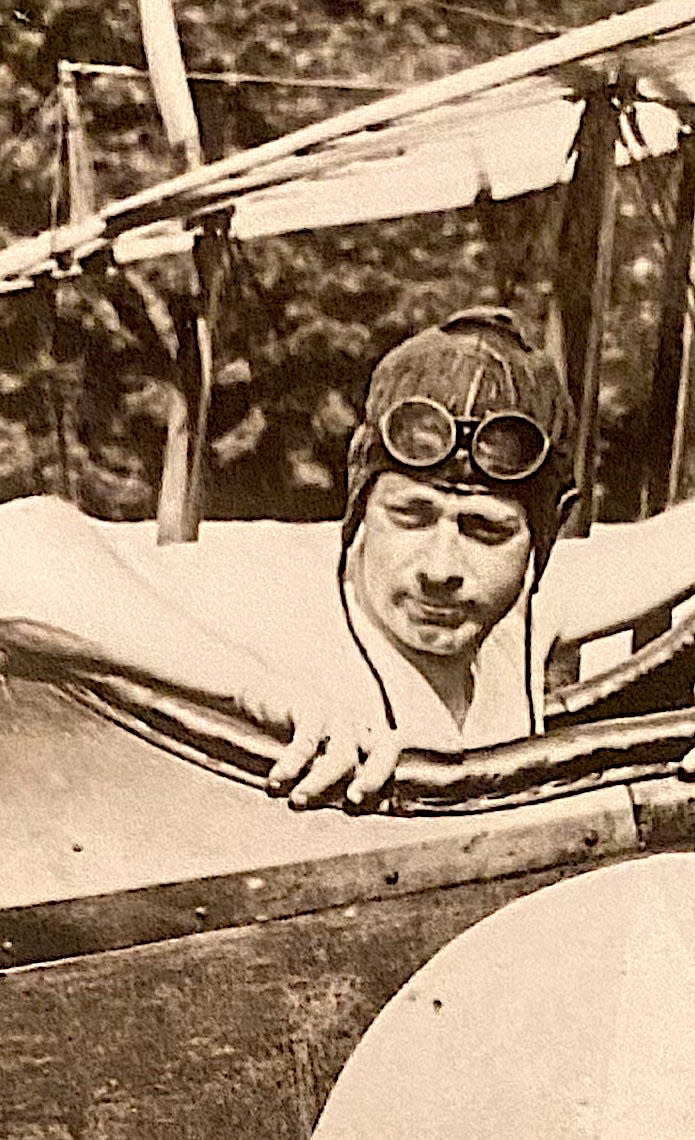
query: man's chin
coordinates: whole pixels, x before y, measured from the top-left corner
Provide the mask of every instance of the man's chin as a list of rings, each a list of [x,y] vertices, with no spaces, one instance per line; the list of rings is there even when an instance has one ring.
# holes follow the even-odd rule
[[[479,630],[470,627],[469,622],[464,626],[453,629],[433,623],[408,623],[408,627],[400,638],[411,650],[439,656],[458,656],[469,653],[476,648]]]

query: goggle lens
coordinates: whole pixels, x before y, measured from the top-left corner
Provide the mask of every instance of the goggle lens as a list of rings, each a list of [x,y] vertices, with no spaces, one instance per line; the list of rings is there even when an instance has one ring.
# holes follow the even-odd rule
[[[541,467],[551,444],[542,428],[522,413],[493,413],[481,421],[463,425],[462,438],[459,444],[459,426],[456,419],[442,406],[430,400],[404,400],[389,411],[381,421],[382,438],[387,449],[395,459],[407,466],[430,467],[442,462],[454,453],[458,444],[467,446],[473,463],[484,475],[497,480],[516,480],[528,477]]]
[[[392,409],[387,415],[382,432],[386,444],[391,454],[400,461],[413,466],[431,466],[439,462],[451,452],[456,440],[456,424],[444,409],[429,403],[417,401],[405,401]]]
[[[539,468],[548,450],[548,441],[542,429],[531,420],[516,414],[512,415],[500,414],[482,422],[471,439],[471,456],[476,465],[491,478],[506,480],[529,476]]]

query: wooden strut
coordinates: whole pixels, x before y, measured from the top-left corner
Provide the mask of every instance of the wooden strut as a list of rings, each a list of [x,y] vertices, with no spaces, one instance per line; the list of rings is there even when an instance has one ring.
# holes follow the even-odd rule
[[[79,225],[95,211],[95,198],[94,175],[89,157],[80,111],[75,76],[63,60],[58,64],[60,105],[63,113],[67,145],[69,208],[70,221],[72,225]]]
[[[684,311],[681,364],[680,370],[668,486],[667,506],[672,506],[679,501],[682,481],[685,451],[687,421],[692,398],[693,374],[695,367],[695,228],[692,230],[686,301]]]
[[[198,169],[202,160],[199,126],[188,85],[178,30],[171,0],[138,0],[143,44],[151,82],[159,110],[162,117],[170,146],[182,150],[185,168],[190,172]]]
[[[64,278],[73,272],[71,255],[67,253],[59,261],[59,274],[42,278],[40,283],[41,303],[47,304],[50,323],[50,357],[55,362],[49,378],[44,379],[45,394],[55,435],[60,482],[60,494],[67,500],[75,499],[74,474],[71,470],[70,443],[74,438],[74,400],[71,388],[79,383],[82,357],[75,358],[71,349],[64,353],[65,341],[64,305],[65,295]],[[60,61],[58,65],[58,109],[60,117],[56,176],[51,205],[51,224],[56,226],[61,216],[69,218],[70,225],[79,226],[94,213],[95,205],[94,174],[90,160],[80,110],[75,77]]]
[[[577,432],[575,471],[580,498],[572,531],[573,536],[588,536],[593,517],[593,498],[596,456],[598,404],[602,350],[606,314],[610,301],[616,216],[617,186],[617,171],[615,161],[615,148],[618,131],[617,113],[607,105],[601,109],[605,119],[603,126],[605,151],[601,156],[602,192],[600,206],[600,220],[591,295],[591,308],[585,350]]]
[[[191,281],[192,307],[189,332],[193,338],[193,345],[181,345],[179,383],[170,388],[168,425],[158,512],[158,543],[163,544],[196,540],[203,511],[204,466],[208,418],[213,386],[213,337],[224,275],[224,264],[219,229],[211,219],[194,243],[194,274]],[[180,155],[188,175],[196,174],[202,163],[201,134],[187,79],[178,30],[171,0],[139,0],[143,43],[153,89],[170,145]]]
[[[672,244],[665,267],[661,329],[650,402],[645,425],[645,455],[648,463],[647,514],[656,514],[675,502],[679,488],[685,426],[685,418],[692,360],[693,301],[692,269],[694,257],[695,225],[695,136],[684,137],[681,146],[682,164]]]
[[[592,524],[597,436],[597,414],[605,317],[610,298],[616,214],[617,182],[615,146],[619,131],[619,107],[614,104],[612,85],[588,95],[573,149],[577,157],[573,177],[566,191],[557,248],[554,288],[546,330],[546,346],[568,387],[578,417],[575,451],[575,477],[580,497],[562,531],[564,537],[586,537]],[[553,652],[551,671],[563,683],[577,682],[580,674],[580,651],[577,645],[558,645]]]
[[[645,426],[644,449],[647,462],[647,481],[642,493],[647,515],[656,515],[679,500],[693,363],[693,306],[695,302],[693,275],[695,268],[695,137],[687,135],[681,144],[682,166],[678,195],[673,239],[665,267],[662,321],[650,403],[648,407]],[[647,615],[635,626],[632,648],[634,653],[667,630],[671,623],[671,608],[664,606]]]
[[[192,277],[198,277],[194,296],[190,298],[189,309],[179,336],[178,382],[170,383],[167,424],[157,516],[157,541],[159,545],[196,541],[204,509],[204,491],[208,420],[214,378],[213,339],[224,272],[222,262],[212,274],[201,269],[198,248],[201,243],[217,242],[216,236],[207,232],[197,239],[194,254],[197,271]]]
[[[691,212],[689,231],[690,244],[689,257],[685,275],[685,296],[683,310],[682,344],[669,475],[667,506],[673,506],[680,498],[685,451],[687,423],[692,401],[693,373],[695,366],[695,194],[690,199]],[[690,137],[686,141],[686,152],[683,160],[690,168],[690,177],[694,178],[692,166],[695,159],[695,116],[691,113],[689,120]]]
[[[197,538],[199,525],[204,509],[204,483],[209,411],[211,403],[214,378],[214,337],[219,315],[226,274],[225,258],[229,220],[224,216],[220,222],[213,218],[206,221],[203,234],[195,236],[194,257],[202,298],[202,310],[196,317],[196,337],[200,370],[200,384],[197,403],[197,418],[192,442],[189,490],[187,500],[187,532],[191,539]]]

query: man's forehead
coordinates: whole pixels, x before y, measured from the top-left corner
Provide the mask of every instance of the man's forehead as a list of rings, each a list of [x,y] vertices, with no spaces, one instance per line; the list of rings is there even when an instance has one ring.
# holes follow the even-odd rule
[[[429,501],[440,504],[444,507],[468,511],[482,510],[517,514],[526,512],[519,500],[509,495],[500,494],[491,488],[477,484],[460,483],[456,484],[437,483],[429,479],[419,479],[397,472],[384,472],[378,478],[372,494],[376,502],[384,502],[388,499]]]

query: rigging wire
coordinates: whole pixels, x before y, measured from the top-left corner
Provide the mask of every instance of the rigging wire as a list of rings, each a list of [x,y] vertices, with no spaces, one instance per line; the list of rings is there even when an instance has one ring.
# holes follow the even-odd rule
[[[338,77],[313,78],[305,77],[270,76],[257,73],[233,71],[217,72],[198,70],[187,72],[187,78],[192,81],[217,82],[233,86],[241,84],[283,86],[292,88],[327,89],[373,92],[395,92],[406,90],[408,85]],[[526,31],[540,37],[558,36],[570,30],[567,26],[535,22],[516,17],[510,17],[469,6],[437,0],[432,0],[436,8],[467,18],[509,29]],[[110,75],[123,78],[149,78],[146,70],[127,65],[65,61],[64,66],[69,70],[82,75]],[[431,1],[423,0],[423,6]]]
[[[484,11],[471,6],[445,2],[445,0],[434,0],[435,7],[468,18],[476,19],[481,22],[516,30],[528,31],[539,37],[547,37],[558,36],[570,30],[568,26],[563,25],[541,24],[516,17],[505,16],[498,13]]]
[[[652,174],[646,165],[635,163],[630,168],[641,201],[644,206],[647,218],[650,223],[663,255],[667,257],[673,238],[675,220],[671,224],[665,215],[665,204],[659,192]],[[695,317],[695,299],[690,295],[687,302],[687,311]],[[691,289],[695,288],[695,281],[689,272],[688,281]]]
[[[231,86],[237,86],[241,84],[282,86],[300,88],[327,89],[373,92],[399,92],[407,89],[407,85],[391,83],[373,82],[366,80],[331,77],[327,78],[311,78],[271,76],[252,73],[231,71],[227,72],[189,71],[186,76],[190,81],[217,82]],[[147,70],[126,65],[102,63],[63,61],[65,69],[82,76],[97,75],[106,75],[118,78],[131,78],[149,80],[149,74]]]
[[[23,140],[29,137],[35,129],[37,125],[41,126],[42,117],[49,117],[49,123],[54,104],[59,100],[58,86],[54,86],[38,105],[31,109],[24,117],[21,125],[18,130],[14,131],[9,141],[13,142]]]
[[[670,233],[660,205],[649,193],[644,178],[644,172],[639,168],[639,164],[635,163],[628,168],[630,172],[640,200],[645,209],[645,214],[660,248],[663,254],[667,254],[670,243]]]
[[[635,180],[641,200],[646,209],[647,215],[657,232],[657,236],[665,254],[670,246],[675,217],[669,218],[672,209],[663,192],[663,186],[658,185],[653,173],[649,168],[648,164],[635,163],[633,167]]]
[[[50,230],[55,231],[58,226],[58,215],[62,186],[62,157],[65,140],[66,129],[65,118],[61,101],[56,99],[55,111],[56,115],[55,131],[56,141],[53,159],[52,184],[50,200]]]

